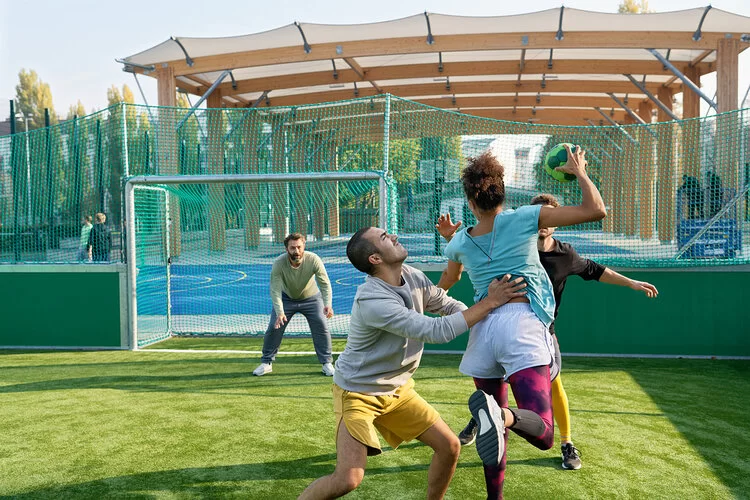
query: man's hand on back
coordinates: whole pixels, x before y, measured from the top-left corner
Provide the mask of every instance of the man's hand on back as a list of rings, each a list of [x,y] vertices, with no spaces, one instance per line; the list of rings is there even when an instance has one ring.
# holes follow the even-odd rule
[[[527,286],[522,277],[519,277],[511,281],[510,276],[506,274],[500,279],[494,279],[488,288],[488,298],[495,304],[494,307],[498,307],[506,303],[515,298],[526,296],[526,291],[523,289]]]

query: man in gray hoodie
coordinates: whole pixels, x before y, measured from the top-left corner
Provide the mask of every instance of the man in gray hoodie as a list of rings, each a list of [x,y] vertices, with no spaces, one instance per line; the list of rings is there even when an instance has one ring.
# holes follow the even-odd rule
[[[346,255],[355,267],[369,276],[358,289],[351,312],[350,330],[345,349],[336,362],[333,391],[337,433],[337,464],[333,474],[316,480],[301,494],[300,499],[338,498],[355,489],[363,480],[367,456],[381,453],[377,430],[392,448],[416,438],[432,448],[434,453],[428,472],[427,499],[443,498],[453,475],[460,451],[460,444],[455,435],[434,409],[415,392],[412,376],[419,365],[425,343],[447,343],[484,318],[490,311],[512,299],[523,295],[525,285],[520,278],[511,282],[507,276],[490,284],[488,296],[467,309],[463,303],[449,297],[420,271],[403,264],[408,254],[396,237],[379,228],[370,227],[359,231],[349,240]],[[442,315],[438,317],[424,316],[424,311]]]

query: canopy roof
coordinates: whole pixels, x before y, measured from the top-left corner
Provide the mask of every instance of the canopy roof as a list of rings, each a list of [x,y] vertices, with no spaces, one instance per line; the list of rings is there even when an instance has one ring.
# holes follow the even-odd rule
[[[718,48],[722,40],[735,39],[738,44],[737,53],[747,48],[750,41],[750,18],[709,7],[638,15],[605,13],[563,8],[511,16],[469,17],[424,13],[390,21],[355,25],[291,24],[260,33],[222,38],[172,38],[123,60],[126,70],[156,76],[167,67],[173,72],[177,88],[202,96],[225,69],[232,72],[217,88],[224,107],[299,105],[389,93],[432,105],[477,115],[516,120],[562,123],[560,115],[568,116],[570,124],[584,124],[586,119],[600,120],[603,116],[593,108],[603,108],[619,121],[626,115],[615,99],[636,102],[649,98],[626,74],[657,96],[682,92],[682,81],[647,49],[655,49],[682,72],[696,77],[716,70]]]

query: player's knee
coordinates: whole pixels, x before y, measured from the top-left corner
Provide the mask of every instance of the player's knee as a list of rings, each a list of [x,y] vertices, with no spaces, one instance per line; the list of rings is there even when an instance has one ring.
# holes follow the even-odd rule
[[[450,455],[457,461],[461,451],[461,444],[457,436],[451,435],[449,438],[449,442],[447,448]]]
[[[553,447],[555,442],[554,437],[554,427],[547,432],[545,434],[540,441],[541,441],[539,448],[542,450],[548,450]]]
[[[362,482],[364,475],[364,471],[360,469],[350,469],[342,473],[336,474],[336,482],[340,495],[342,496],[356,489]]]
[[[446,458],[451,458],[455,461],[457,461],[461,451],[461,445],[456,434],[445,435],[445,439],[437,446],[433,448],[436,454],[442,455]]]

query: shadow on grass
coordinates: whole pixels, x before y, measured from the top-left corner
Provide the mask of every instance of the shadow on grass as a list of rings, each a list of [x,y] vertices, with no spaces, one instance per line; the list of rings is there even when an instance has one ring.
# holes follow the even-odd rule
[[[750,424],[747,418],[747,402],[750,398],[750,363],[745,361],[709,360],[683,360],[678,365],[673,361],[667,366],[648,359],[648,364],[631,367],[627,371],[660,409],[673,425],[702,457],[722,483],[738,498],[748,498],[750,491],[750,463],[747,459],[747,451],[750,447]]]
[[[318,478],[331,474],[334,469],[336,453],[329,453],[299,459],[272,461],[263,463],[191,468],[149,472],[101,479],[75,484],[51,486],[1,498],[25,499],[54,498],[127,498],[131,499],[150,498],[160,495],[170,496],[175,494],[201,498],[218,498],[230,496],[238,496],[246,498],[295,498],[306,485]],[[425,487],[430,462],[396,466],[373,466],[366,469],[365,476],[396,474],[407,472],[425,472]],[[278,491],[278,480],[307,480],[298,491]],[[481,468],[481,462],[469,463],[459,463],[458,468]],[[401,446],[399,450],[425,446],[419,442]],[[383,451],[394,452],[389,447]]]

